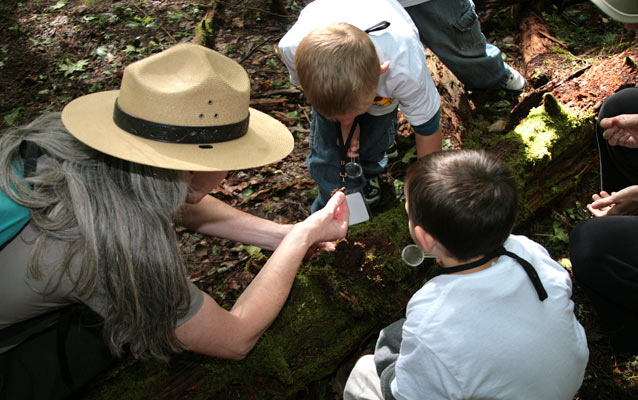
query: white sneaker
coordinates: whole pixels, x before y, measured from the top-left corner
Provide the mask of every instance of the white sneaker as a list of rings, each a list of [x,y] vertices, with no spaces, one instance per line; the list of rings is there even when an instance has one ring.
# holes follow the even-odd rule
[[[516,70],[506,63],[504,64],[505,72],[508,80],[504,83],[503,88],[514,91],[521,91],[525,86],[527,82],[525,78]]]

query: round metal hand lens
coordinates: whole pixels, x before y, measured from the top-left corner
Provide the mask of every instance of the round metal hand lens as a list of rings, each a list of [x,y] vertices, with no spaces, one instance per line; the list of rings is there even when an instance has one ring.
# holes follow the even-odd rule
[[[362,176],[363,172],[361,165],[356,162],[354,158],[351,158],[350,162],[346,163],[345,168],[345,170],[347,177],[352,178],[358,178]]]

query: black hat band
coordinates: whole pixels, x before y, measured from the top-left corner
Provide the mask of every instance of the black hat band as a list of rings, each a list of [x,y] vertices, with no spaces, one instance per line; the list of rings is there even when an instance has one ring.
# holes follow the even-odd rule
[[[196,144],[217,143],[237,139],[245,135],[248,129],[250,113],[246,118],[239,122],[225,125],[207,126],[177,126],[158,123],[138,118],[127,113],[120,108],[116,99],[113,115],[113,120],[118,127],[130,133],[143,138],[162,142],[188,144]]]

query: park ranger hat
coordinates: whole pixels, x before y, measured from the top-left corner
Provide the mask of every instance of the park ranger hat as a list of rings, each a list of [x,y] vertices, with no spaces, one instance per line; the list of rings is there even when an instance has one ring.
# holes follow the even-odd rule
[[[195,171],[223,171],[253,168],[281,160],[292,151],[294,143],[292,135],[282,123],[264,113],[249,107],[250,97],[250,83],[247,73],[239,64],[219,53],[200,45],[180,44],[133,63],[125,68],[120,89],[95,93],[75,99],[63,109],[62,120],[68,131],[80,141],[99,151],[121,159],[162,168]]]
[[[631,24],[634,23],[638,23],[638,0],[590,0],[604,12],[613,19],[623,23]]]

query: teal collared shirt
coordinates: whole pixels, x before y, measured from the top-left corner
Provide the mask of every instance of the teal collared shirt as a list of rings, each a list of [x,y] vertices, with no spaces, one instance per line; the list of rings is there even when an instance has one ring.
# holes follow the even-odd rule
[[[0,190],[0,246],[12,239],[30,220],[30,210],[27,208],[19,205],[10,199],[4,192]],[[19,172],[21,168],[17,168]]]

